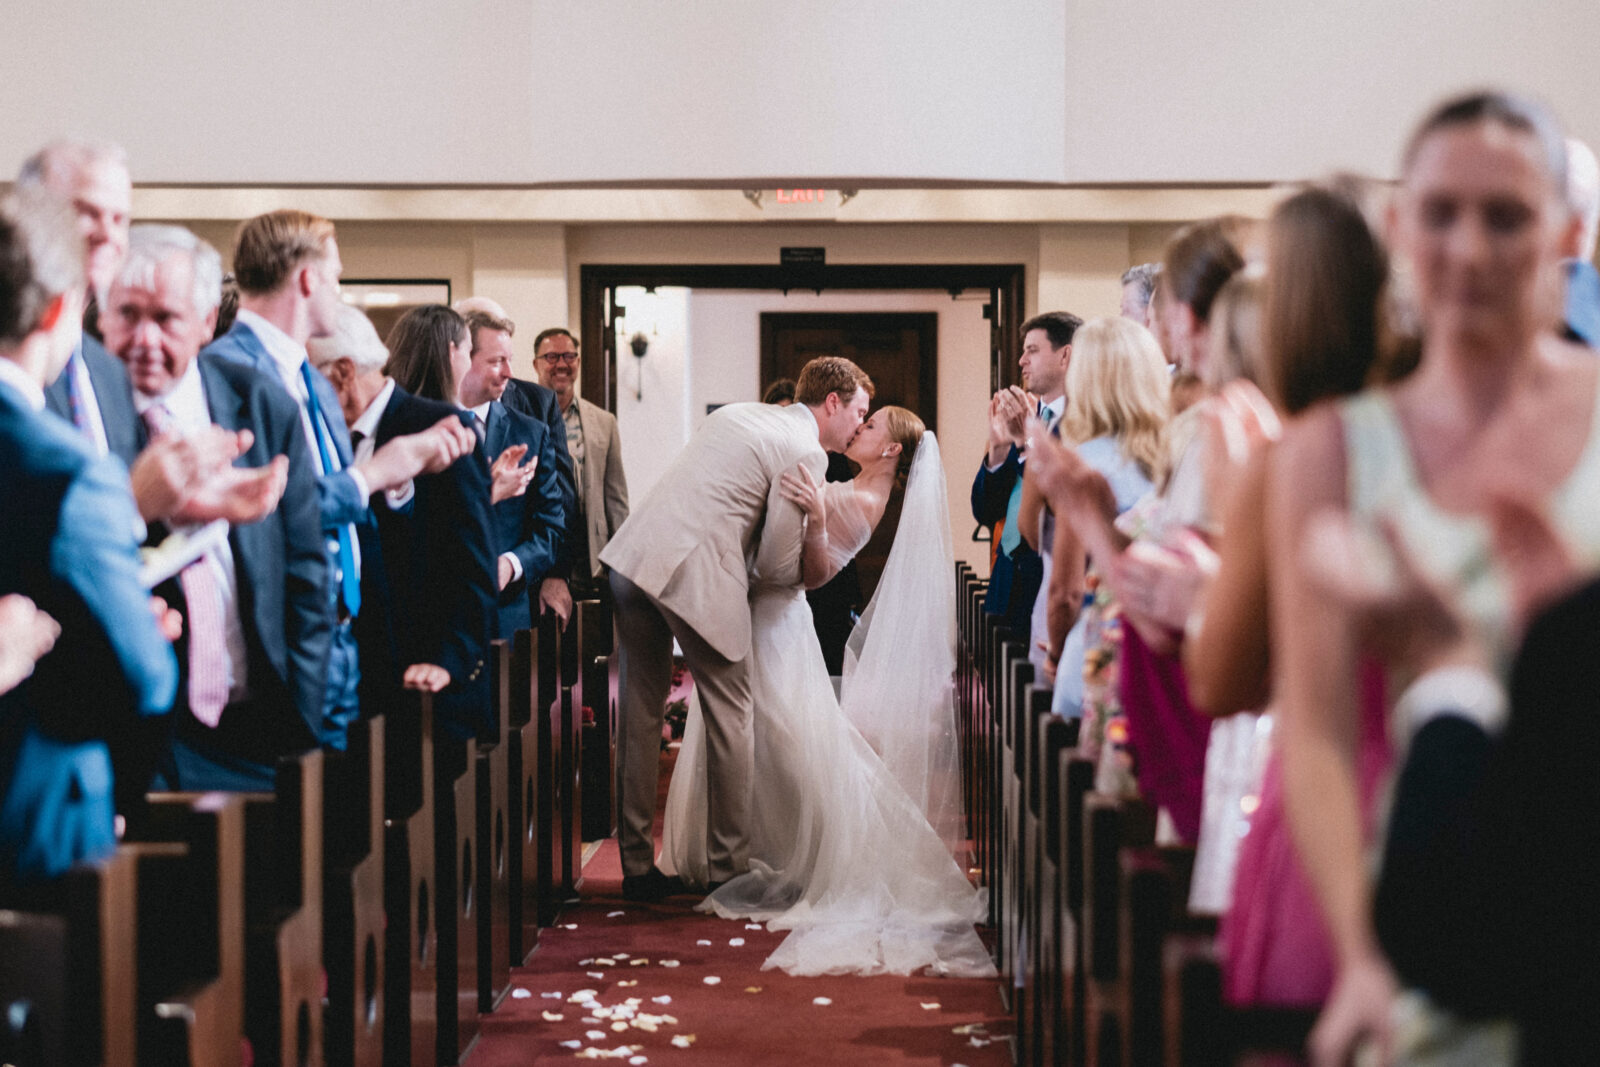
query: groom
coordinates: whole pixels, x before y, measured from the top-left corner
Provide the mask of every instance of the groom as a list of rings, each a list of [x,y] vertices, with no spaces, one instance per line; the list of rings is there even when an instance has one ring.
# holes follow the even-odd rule
[[[618,740],[619,838],[625,899],[656,901],[678,890],[678,884],[654,866],[652,829],[657,802],[659,759],[665,700],[670,689],[673,638],[681,647],[704,708],[709,783],[707,857],[712,888],[748,868],[747,820],[753,752],[748,656],[752,644],[747,571],[759,538],[784,545],[793,585],[799,588],[803,514],[780,495],[780,475],[804,464],[820,483],[826,467],[825,451],[843,451],[864,420],[873,390],[871,380],[852,361],[826,356],[806,363],[797,381],[795,403],[787,408],[745,402],[721,407],[708,418],[640,506],[636,507],[600,554],[610,568],[620,646],[621,723]]]

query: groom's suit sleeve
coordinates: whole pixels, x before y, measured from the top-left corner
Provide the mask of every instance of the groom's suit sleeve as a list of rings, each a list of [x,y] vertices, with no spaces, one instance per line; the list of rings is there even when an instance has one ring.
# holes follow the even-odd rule
[[[801,569],[805,519],[800,507],[782,495],[781,474],[802,465],[809,469],[819,484],[825,480],[826,456],[820,450],[796,455],[779,464],[772,476],[766,507],[766,515],[751,571],[751,582],[796,588],[803,584]]]

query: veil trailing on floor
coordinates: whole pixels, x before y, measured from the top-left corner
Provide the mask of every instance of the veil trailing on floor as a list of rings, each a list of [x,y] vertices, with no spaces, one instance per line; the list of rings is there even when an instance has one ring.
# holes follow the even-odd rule
[[[956,614],[952,548],[945,474],[935,433],[926,431],[916,451],[905,490],[898,530],[878,586],[846,645],[840,705],[845,714],[877,752],[892,775],[919,807],[954,855],[965,841],[960,772],[960,756],[953,697],[956,633]]]

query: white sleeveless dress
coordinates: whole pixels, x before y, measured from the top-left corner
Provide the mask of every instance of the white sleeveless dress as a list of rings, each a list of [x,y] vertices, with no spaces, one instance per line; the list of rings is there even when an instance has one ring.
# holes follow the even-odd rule
[[[1484,518],[1445,511],[1434,504],[1423,487],[1389,392],[1373,389],[1340,402],[1347,462],[1347,488],[1350,513],[1359,521],[1373,522],[1385,514],[1396,521],[1401,537],[1421,568],[1444,587],[1456,590],[1463,612],[1488,640],[1495,671],[1502,684],[1507,684],[1514,654],[1507,580],[1493,553],[1490,525]],[[1507,1022],[1465,1022],[1437,1009],[1422,992],[1406,991],[1397,1007],[1398,1036],[1396,1062],[1413,1065],[1507,1063],[1516,1061],[1516,1029]],[[1600,394],[1598,390],[1587,442],[1573,471],[1546,501],[1554,526],[1573,548],[1587,571],[1600,569]],[[1390,679],[1390,696],[1398,694],[1411,678]]]
[[[839,709],[803,591],[753,582],[751,677],[755,737],[750,871],[721,887],[699,906],[726,918],[765,921],[771,929],[792,931],[763,965],[797,975],[912,973],[990,977],[996,971],[973,925],[986,913],[986,899],[971,883],[925,815],[863,736]],[[706,775],[702,724],[693,702],[667,800],[660,868],[693,884],[705,884]],[[871,534],[849,482],[826,485],[829,549],[837,563],[857,553]],[[926,581],[952,581],[949,568]],[[897,605],[879,605],[879,617]]]

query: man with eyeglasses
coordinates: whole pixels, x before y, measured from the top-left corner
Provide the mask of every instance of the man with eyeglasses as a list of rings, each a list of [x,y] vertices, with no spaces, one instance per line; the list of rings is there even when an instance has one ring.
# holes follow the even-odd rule
[[[616,416],[577,395],[579,375],[579,342],[565,327],[550,327],[535,337],[535,370],[541,384],[554,392],[563,416],[567,449],[572,463],[577,497],[576,517],[568,525],[568,557],[571,562],[571,584],[575,595],[609,599],[609,588],[599,556],[606,543],[628,516],[629,506]]]

